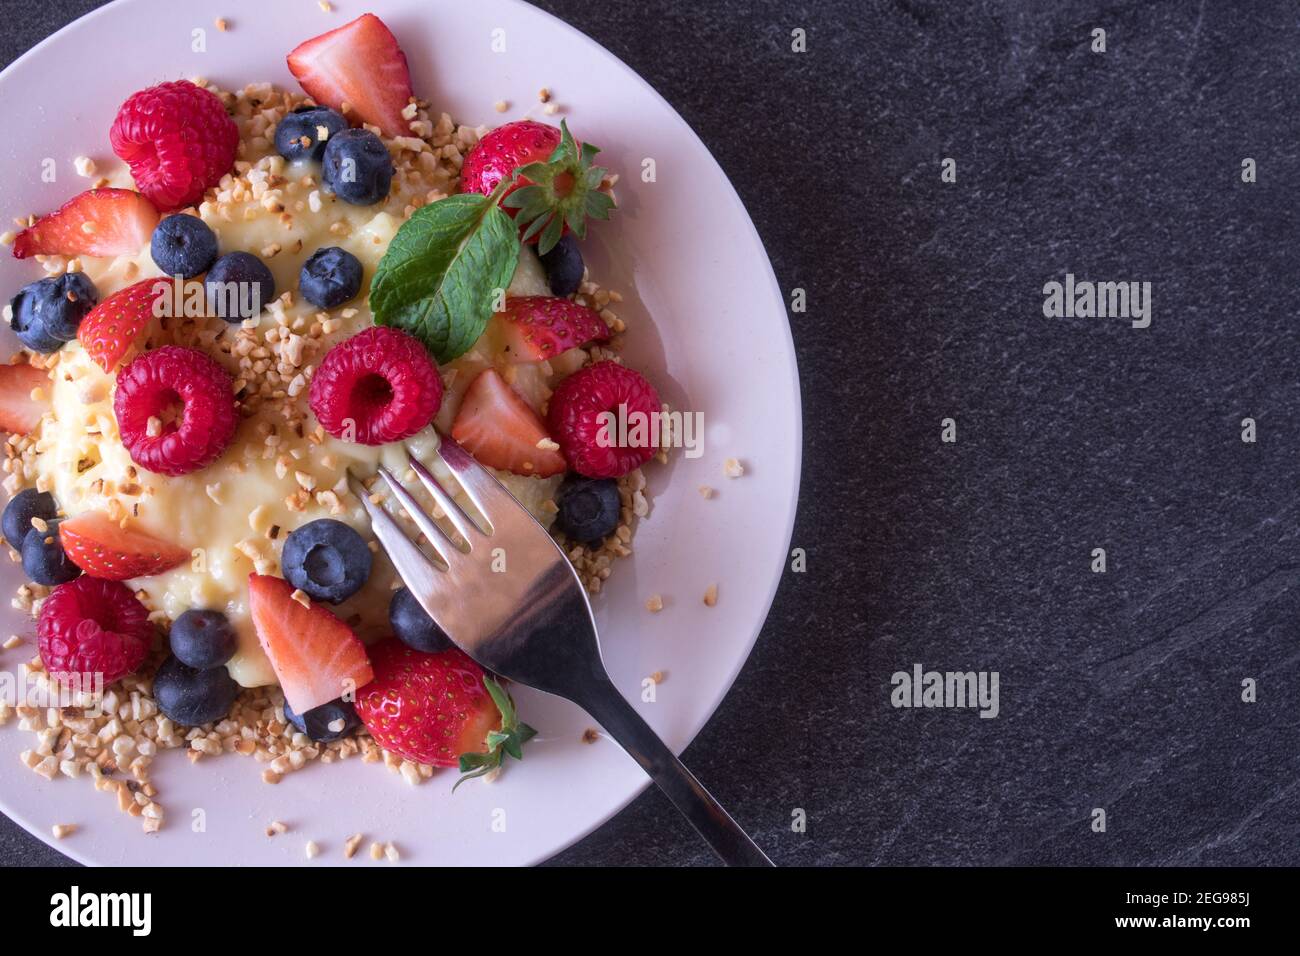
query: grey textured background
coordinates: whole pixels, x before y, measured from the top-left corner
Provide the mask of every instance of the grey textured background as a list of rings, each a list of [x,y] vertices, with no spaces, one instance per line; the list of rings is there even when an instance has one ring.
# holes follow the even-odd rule
[[[809,572],[788,575],[755,653],[722,707],[688,752],[719,797],[781,864],[1047,864],[1300,863],[1297,521],[1300,366],[1294,310],[1300,13],[1294,3],[960,3],[947,0],[639,3],[541,0],[638,70],[680,110],[730,174],[765,240],[783,288],[805,287],[810,308],[793,319],[806,407],[804,487],[794,543],[808,550]],[[649,791],[610,824],[555,859],[564,864],[707,864],[711,858],[661,797]],[[889,674],[917,662],[936,668],[1000,671],[1001,717],[982,721],[973,712],[895,711],[888,706]],[[1154,324],[1141,332],[1116,319],[1044,320],[1041,286],[1068,271],[1090,279],[1152,281]],[[5,0],[4,63],[96,2],[49,0],[38,7]],[[0,862],[67,862],[5,820],[0,822]],[[1107,548],[1109,573],[1089,573],[1092,548]],[[1108,53],[1088,52],[1091,28],[1107,29]],[[940,183],[940,158],[957,159],[958,183]],[[1257,444],[1239,441],[1242,417],[1259,420]],[[1089,831],[1091,808],[1107,808],[1108,833]],[[1240,702],[1242,678],[1259,681],[1259,703]],[[791,28],[807,30],[808,53],[789,52]],[[957,419],[957,444],[939,443],[943,417]],[[1259,182],[1240,182],[1240,160],[1259,162]],[[808,811],[808,833],[790,832],[792,808]]]

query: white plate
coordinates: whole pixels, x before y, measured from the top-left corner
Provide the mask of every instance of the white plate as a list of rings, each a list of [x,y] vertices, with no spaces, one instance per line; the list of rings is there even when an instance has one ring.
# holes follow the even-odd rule
[[[224,0],[210,5],[169,0],[116,0],[43,42],[0,75],[6,135],[0,148],[0,216],[48,212],[88,184],[72,171],[78,154],[111,162],[107,133],[118,106],[133,91],[164,80],[203,75],[230,89],[261,80],[291,86],[284,55],[299,42],[371,10],[386,19],[409,56],[416,92],[464,122],[495,124],[527,115],[544,121],[536,91],[548,85],[578,135],[603,147],[602,164],[622,174],[619,213],[611,224],[597,224],[584,248],[593,273],[628,297],[619,312],[630,325],[628,361],[648,375],[675,408],[703,411],[708,430],[704,457],[650,469],[654,511],[596,604],[607,668],[625,695],[639,701],[641,680],[657,670],[670,675],[640,712],[676,751],[683,749],[706,722],[733,682],[762,626],[787,558],[798,486],[802,429],[797,374],[782,295],[755,229],[724,173],[678,114],[625,64],[564,23],[517,0],[376,0],[335,2],[335,13],[323,14],[313,0]],[[165,753],[154,766],[168,823],[152,837],[86,780],[45,780],[20,768],[17,756],[34,738],[10,724],[0,732],[0,809],[48,842],[52,823],[78,823],[81,829],[56,847],[83,863],[140,865],[299,864],[308,838],[322,846],[316,865],[344,863],[339,847],[354,831],[397,844],[412,864],[526,864],[543,860],[595,828],[629,802],[647,781],[613,741],[580,742],[591,720],[564,701],[521,689],[520,710],[542,733],[494,785],[465,785],[453,797],[449,772],[414,788],[381,767],[357,762],[311,767],[272,787],[260,782],[261,764],[234,755],[190,765],[178,752]],[[42,273],[5,255],[0,265],[0,293],[5,299]],[[31,623],[5,606],[0,633],[33,634]],[[33,650],[0,651],[0,668],[13,673]],[[732,456],[745,462],[744,478],[726,480],[722,462]],[[292,825],[292,834],[268,840],[263,827],[276,818]],[[665,596],[665,610],[650,615],[642,604],[652,592]],[[720,584],[717,607],[704,607],[702,593],[713,582]],[[4,593],[20,583],[16,568],[4,562]],[[57,182],[42,182],[42,160],[55,160]],[[191,52],[195,29],[206,29],[206,53]],[[724,766],[694,766],[706,786]],[[656,182],[641,179],[645,159],[655,160]],[[228,33],[213,28],[218,14],[232,23]],[[505,40],[506,52],[493,52],[494,31]],[[707,484],[719,490],[709,501],[697,489]],[[498,99],[512,104],[503,116],[492,109]],[[195,833],[196,811],[202,811],[207,828]],[[372,865],[364,852],[349,865]]]

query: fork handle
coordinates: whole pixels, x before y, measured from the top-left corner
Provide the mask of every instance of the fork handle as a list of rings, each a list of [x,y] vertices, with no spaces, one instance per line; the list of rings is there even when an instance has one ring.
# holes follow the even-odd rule
[[[604,680],[593,686],[579,703],[642,768],[728,866],[774,866],[770,860],[662,741],[610,681]]]

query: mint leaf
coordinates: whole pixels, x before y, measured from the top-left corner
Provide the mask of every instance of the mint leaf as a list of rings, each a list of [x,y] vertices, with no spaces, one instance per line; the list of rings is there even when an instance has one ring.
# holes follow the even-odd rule
[[[370,304],[376,323],[405,331],[419,338],[440,363],[447,363],[468,351],[482,334],[492,314],[495,291],[507,288],[516,269],[520,248],[518,229],[496,203],[495,198],[461,193],[420,208],[401,226],[381,261],[370,288]]]

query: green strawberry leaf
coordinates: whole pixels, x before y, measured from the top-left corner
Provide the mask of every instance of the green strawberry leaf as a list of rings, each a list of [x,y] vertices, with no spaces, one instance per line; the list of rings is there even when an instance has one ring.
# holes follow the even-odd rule
[[[497,205],[498,195],[459,194],[421,207],[401,226],[380,263],[370,287],[370,304],[377,324],[398,328],[419,338],[440,363],[447,363],[468,351],[480,337],[492,315],[495,292],[508,287],[517,265],[520,248],[517,226]]]
[[[524,228],[522,239],[525,243],[537,237],[539,254],[545,255],[560,241],[566,225],[579,238],[585,238],[587,219],[607,220],[615,204],[612,198],[598,189],[608,171],[592,164],[600,150],[588,142],[578,148],[566,122],[562,121],[560,143],[546,161],[530,163],[514,171],[513,178],[526,183],[502,199],[502,206],[516,210],[515,223]]]
[[[486,739],[487,751],[462,754],[459,758],[459,769],[462,775],[453,786],[452,793],[466,780],[482,776],[501,766],[506,755],[518,760],[523,759],[523,745],[536,735],[536,729],[519,721],[514,703],[508,694],[494,678],[485,675],[484,685],[501,715],[501,728],[488,732]]]

